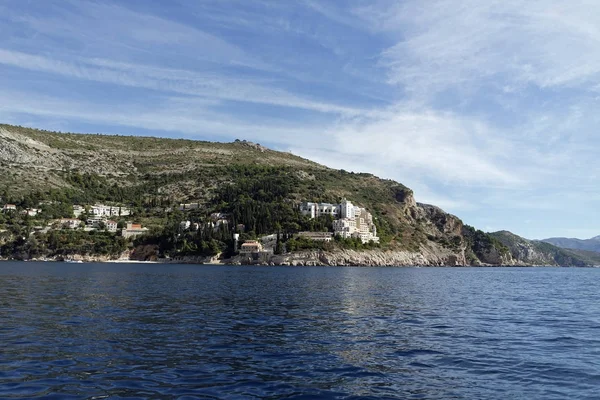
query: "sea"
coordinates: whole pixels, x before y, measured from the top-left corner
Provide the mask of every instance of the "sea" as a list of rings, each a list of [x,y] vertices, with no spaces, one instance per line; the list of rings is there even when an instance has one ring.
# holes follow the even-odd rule
[[[554,268],[401,268],[213,266],[144,264],[1,263],[0,268],[0,398],[89,399],[554,399],[600,399],[600,269]]]

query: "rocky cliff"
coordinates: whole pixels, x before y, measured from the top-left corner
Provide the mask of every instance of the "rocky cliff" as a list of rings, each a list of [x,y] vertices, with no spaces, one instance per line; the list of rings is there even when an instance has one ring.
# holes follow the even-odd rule
[[[507,247],[510,251],[511,256],[515,265],[542,265],[565,266],[589,266],[590,262],[575,254],[564,250],[544,242],[528,240],[506,231],[501,231],[489,234]]]

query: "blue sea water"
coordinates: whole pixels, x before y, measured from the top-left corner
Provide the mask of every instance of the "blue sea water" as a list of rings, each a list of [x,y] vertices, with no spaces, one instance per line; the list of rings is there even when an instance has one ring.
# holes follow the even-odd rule
[[[341,399],[600,399],[600,269],[502,268],[378,268],[244,267],[105,264],[17,263],[0,263],[0,398],[22,398]]]

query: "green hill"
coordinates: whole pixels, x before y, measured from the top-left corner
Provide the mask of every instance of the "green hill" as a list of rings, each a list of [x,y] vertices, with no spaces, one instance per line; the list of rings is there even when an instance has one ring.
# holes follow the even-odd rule
[[[282,241],[290,240],[296,232],[310,230],[322,231],[332,228],[328,219],[311,220],[301,215],[297,207],[302,201],[337,202],[346,198],[372,212],[381,240],[381,245],[363,245],[354,241],[337,241],[331,244],[290,242],[290,248],[331,252],[349,250],[420,255],[422,262],[431,265],[512,265],[520,262],[501,239],[464,225],[460,219],[436,207],[417,203],[411,190],[398,182],[378,178],[370,174],[359,174],[331,169],[289,153],[274,151],[257,144],[243,141],[221,143],[148,137],[61,133],[0,124],[0,197],[2,203],[14,203],[21,209],[41,206],[43,212],[34,218],[0,215],[0,256],[9,257],[19,254],[24,258],[35,256],[53,256],[78,253],[112,255],[124,249],[151,249],[162,256],[230,254],[232,247],[231,236],[236,232],[247,238],[277,233]],[[94,243],[111,240],[92,232],[66,235],[61,233],[32,233],[35,227],[44,227],[54,219],[69,216],[72,204],[93,204],[97,202],[124,205],[133,208],[133,217],[121,218],[120,224],[133,220],[150,228],[150,234],[133,242],[108,243],[99,250]],[[211,229],[181,236],[177,231],[179,222],[186,219],[204,226],[209,223],[211,213],[228,213],[232,224],[219,230]],[[184,214],[177,210],[179,203],[199,203],[198,209]]]
[[[580,266],[594,265],[594,261],[589,255],[579,254],[570,250],[562,249],[542,241],[531,241],[518,236],[506,231],[502,231],[489,234],[509,249],[513,258],[525,264],[532,265]]]

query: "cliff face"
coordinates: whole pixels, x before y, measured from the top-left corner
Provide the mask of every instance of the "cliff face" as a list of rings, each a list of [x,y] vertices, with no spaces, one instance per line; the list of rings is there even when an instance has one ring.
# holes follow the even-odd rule
[[[341,250],[334,252],[303,252],[273,257],[272,263],[278,265],[309,266],[315,265],[334,266],[461,266],[466,265],[464,259],[461,260],[457,255],[449,252],[443,252],[434,251],[424,252],[390,251],[372,250],[359,252],[351,250]]]
[[[528,240],[506,231],[502,231],[489,234],[496,239],[509,249],[512,257],[516,265],[541,265],[564,266],[590,266],[591,264],[577,255],[544,242]]]

